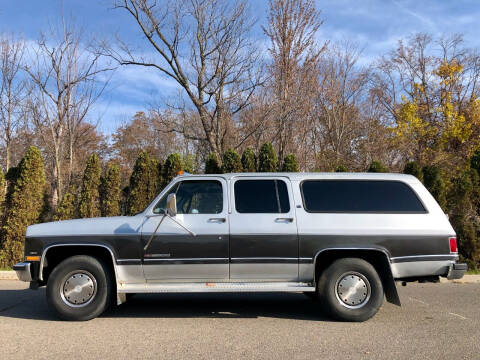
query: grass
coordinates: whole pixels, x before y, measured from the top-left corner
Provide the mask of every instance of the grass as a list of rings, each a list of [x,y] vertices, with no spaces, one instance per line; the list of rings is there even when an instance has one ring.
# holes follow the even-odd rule
[[[0,267],[0,271],[12,271],[12,268],[8,267]]]
[[[471,275],[480,275],[480,270],[476,269],[471,269],[473,270],[468,270],[466,274]]]

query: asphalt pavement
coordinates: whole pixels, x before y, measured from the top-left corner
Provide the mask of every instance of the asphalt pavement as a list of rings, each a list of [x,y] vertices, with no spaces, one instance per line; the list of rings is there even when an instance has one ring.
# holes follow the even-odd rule
[[[410,284],[406,287],[399,286],[402,308],[386,302],[375,317],[365,323],[346,323],[333,321],[323,314],[318,304],[300,293],[200,294],[164,294],[138,295],[124,304],[109,311],[97,319],[86,322],[71,322],[59,321],[47,306],[44,289],[28,290],[26,284],[18,281],[2,280],[0,284],[0,359],[163,359],[404,359],[480,359],[480,284]]]

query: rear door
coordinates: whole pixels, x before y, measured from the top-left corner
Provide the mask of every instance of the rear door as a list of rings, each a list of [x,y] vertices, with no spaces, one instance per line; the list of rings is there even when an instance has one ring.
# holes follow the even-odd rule
[[[231,201],[232,207],[230,217],[230,279],[294,281],[298,279],[298,238],[291,184],[289,178],[278,176],[280,177],[233,177],[231,183]]]

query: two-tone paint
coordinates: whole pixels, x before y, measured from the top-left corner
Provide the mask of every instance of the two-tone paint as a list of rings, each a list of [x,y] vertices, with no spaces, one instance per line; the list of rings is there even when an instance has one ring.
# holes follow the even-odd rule
[[[43,280],[49,251],[53,248],[63,246],[101,247],[108,250],[114,265],[117,285],[130,284],[182,282],[301,282],[315,284],[315,265],[325,252],[333,250],[368,250],[386,258],[390,266],[393,278],[398,279],[440,275],[446,275],[458,258],[457,253],[450,253],[448,238],[456,235],[446,216],[431,195],[415,177],[401,174],[297,173],[255,173],[257,174],[191,175],[176,177],[143,212],[136,216],[71,220],[33,225],[27,229],[25,255],[40,255],[41,261],[33,267],[32,281]],[[426,211],[420,214],[384,213],[311,213],[305,210],[301,190],[301,182],[308,179],[350,179],[400,181],[410,186],[422,202]],[[223,189],[223,210],[217,214],[178,214],[175,219],[194,232],[194,237],[169,218],[165,219],[148,248],[143,250],[161,218],[152,213],[155,206],[178,182],[204,179],[220,181]],[[243,179],[276,179],[287,184],[290,207],[288,212],[280,214],[239,214],[235,208],[234,183]]]

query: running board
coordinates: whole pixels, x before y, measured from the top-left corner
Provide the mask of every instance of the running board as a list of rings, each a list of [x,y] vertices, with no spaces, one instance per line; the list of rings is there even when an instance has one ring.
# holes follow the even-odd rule
[[[117,293],[193,293],[216,292],[314,292],[316,288],[309,283],[289,282],[271,282],[253,283],[239,282],[235,283],[221,282],[209,282],[205,283],[153,283],[131,284],[120,284],[117,288]]]

